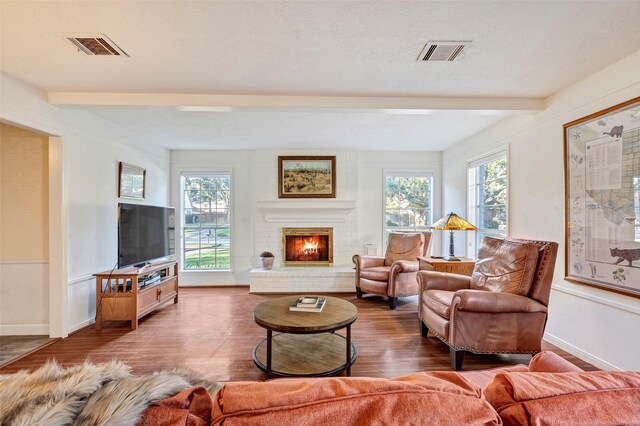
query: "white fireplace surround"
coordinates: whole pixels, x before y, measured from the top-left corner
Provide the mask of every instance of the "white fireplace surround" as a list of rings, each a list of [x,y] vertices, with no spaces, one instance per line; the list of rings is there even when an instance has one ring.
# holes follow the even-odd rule
[[[351,265],[338,265],[340,266],[320,267],[289,267],[267,270],[257,268],[250,270],[250,293],[304,293],[339,292],[355,292],[355,271]]]
[[[353,242],[353,230],[357,222],[355,200],[317,199],[288,199],[284,200],[276,200],[256,201],[256,247],[271,247],[279,256],[282,252],[281,229],[287,227],[333,227],[334,266],[279,267],[280,261],[273,270],[252,269],[249,274],[250,291],[254,293],[303,293],[326,292],[351,292],[355,290],[353,265],[350,264],[350,256],[354,254],[357,242]]]

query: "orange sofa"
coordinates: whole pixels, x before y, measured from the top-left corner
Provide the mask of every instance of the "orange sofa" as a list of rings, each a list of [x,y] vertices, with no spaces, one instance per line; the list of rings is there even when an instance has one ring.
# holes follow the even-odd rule
[[[485,371],[453,372],[423,372],[392,379],[346,377],[301,379],[280,379],[263,382],[234,382],[225,384],[213,399],[212,424],[221,425],[331,424],[350,425],[381,424],[405,425],[410,424],[484,424],[488,425],[555,424],[588,425],[640,424],[640,372],[584,372],[577,367],[551,352],[542,352],[533,357],[529,366],[511,366]]]

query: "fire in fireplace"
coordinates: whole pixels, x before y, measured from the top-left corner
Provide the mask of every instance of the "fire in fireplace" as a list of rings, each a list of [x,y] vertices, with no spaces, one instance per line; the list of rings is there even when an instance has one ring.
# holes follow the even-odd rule
[[[282,228],[282,241],[284,266],[328,266],[333,264],[333,228]]]

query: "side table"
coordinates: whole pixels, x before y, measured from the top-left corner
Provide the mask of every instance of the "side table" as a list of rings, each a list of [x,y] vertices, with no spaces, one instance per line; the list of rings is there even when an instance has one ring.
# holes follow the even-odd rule
[[[428,270],[458,274],[462,275],[471,276],[475,265],[475,260],[466,258],[459,261],[447,261],[447,260],[429,257],[418,257],[419,265],[419,270]]]

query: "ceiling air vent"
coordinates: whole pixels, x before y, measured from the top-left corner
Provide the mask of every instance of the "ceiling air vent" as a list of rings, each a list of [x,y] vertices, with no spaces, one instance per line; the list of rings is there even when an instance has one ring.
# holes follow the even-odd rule
[[[453,61],[460,56],[472,41],[428,41],[417,60],[420,61]]]
[[[125,52],[104,34],[94,34],[92,35],[71,35],[66,37],[78,50],[88,55],[126,56],[130,56]]]

